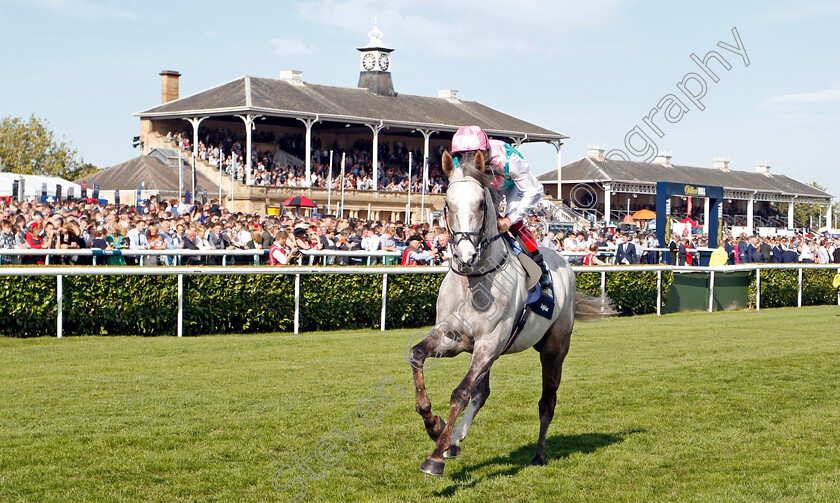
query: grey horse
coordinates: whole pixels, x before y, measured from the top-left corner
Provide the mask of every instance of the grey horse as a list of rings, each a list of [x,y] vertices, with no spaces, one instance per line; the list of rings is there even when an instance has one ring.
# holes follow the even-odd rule
[[[431,475],[443,475],[445,459],[461,456],[460,444],[466,437],[472,421],[489,396],[489,375],[492,364],[500,355],[520,352],[532,346],[540,353],[543,388],[539,404],[540,430],[536,452],[531,465],[545,465],[544,450],[547,430],[553,417],[564,359],[569,349],[570,339],[575,319],[598,319],[614,314],[609,301],[576,293],[574,273],[564,258],[552,250],[541,250],[552,277],[555,305],[551,319],[530,313],[523,326],[519,321],[525,311],[527,273],[515,255],[508,239],[501,239],[497,227],[498,196],[490,187],[494,176],[481,153],[463,155],[454,162],[450,154],[444,152],[442,166],[449,179],[446,197],[446,222],[454,249],[452,264],[441,285],[437,303],[436,324],[422,340],[408,351],[416,392],[416,409],[423,419],[427,433],[437,445],[421,466],[422,471]],[[455,356],[464,351],[472,353],[470,368],[451,396],[449,417],[446,421],[434,414],[425,388],[424,373],[438,358]],[[463,411],[462,420],[455,427],[455,421]],[[519,328],[518,337],[511,336],[515,328]]]

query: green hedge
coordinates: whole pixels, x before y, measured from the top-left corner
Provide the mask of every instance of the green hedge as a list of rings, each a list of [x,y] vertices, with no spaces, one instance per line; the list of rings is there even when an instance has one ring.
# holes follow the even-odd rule
[[[771,308],[775,307],[796,306],[798,293],[798,270],[790,269],[761,270],[761,307]],[[832,286],[832,279],[836,273],[836,269],[803,269],[802,306],[833,304],[837,302],[837,289]],[[756,272],[752,270],[749,291],[749,300],[751,305],[755,305]]]
[[[177,320],[177,276],[64,276],[64,334],[175,335]],[[184,335],[220,333],[288,332],[293,330],[294,296],[294,275],[237,275],[233,269],[228,276],[184,276]],[[378,327],[381,313],[381,275],[301,275],[301,331],[367,328]],[[56,314],[56,277],[0,277],[0,334],[15,337],[29,337],[55,334]],[[410,328],[431,325],[435,322],[435,305],[443,274],[388,275],[387,328]],[[607,272],[606,291],[622,316],[656,312],[656,271]],[[763,270],[762,275],[762,307],[796,306],[797,270]],[[830,285],[835,270],[804,270],[803,305],[836,303],[836,290]],[[577,289],[594,296],[600,295],[600,273],[577,273]],[[662,271],[662,301],[666,299],[674,277],[670,271]],[[750,299],[754,303],[755,276],[753,272]]]
[[[64,304],[64,331],[66,335],[96,334],[175,335],[177,328],[177,276],[65,276],[63,280]],[[294,276],[278,275],[231,275],[220,276],[184,276],[184,335],[286,331],[292,331],[294,310]],[[301,275],[301,325],[303,331],[378,327],[380,322],[382,275]],[[56,334],[56,277],[0,277],[0,334],[15,337],[30,337]],[[443,275],[439,274],[388,275],[388,306],[386,323],[389,328],[407,328],[434,324],[436,298]]]
[[[622,315],[629,315],[648,314],[656,312],[656,281],[657,275],[655,271],[632,272],[607,272],[606,277],[606,294],[612,300],[617,311]],[[578,290],[593,296],[601,296],[601,273],[576,273],[576,283]],[[669,271],[662,271],[661,291],[662,290],[661,300],[663,306],[673,281],[673,273]]]

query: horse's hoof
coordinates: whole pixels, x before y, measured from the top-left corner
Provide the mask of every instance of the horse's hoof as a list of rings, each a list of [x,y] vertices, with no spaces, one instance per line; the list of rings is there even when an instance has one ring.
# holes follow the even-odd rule
[[[427,474],[435,476],[442,476],[444,472],[444,463],[436,461],[428,457],[421,465],[421,471]]]
[[[541,455],[535,455],[530,464],[530,465],[535,466],[543,466],[545,465],[545,461],[543,456]]]
[[[439,415],[435,415],[433,419],[433,424],[430,426],[427,425],[426,428],[428,434],[433,441],[437,442],[442,432],[446,428],[446,423]]]
[[[457,458],[461,456],[461,450],[460,446],[451,445],[447,451],[445,451],[443,457],[447,459],[452,459]]]

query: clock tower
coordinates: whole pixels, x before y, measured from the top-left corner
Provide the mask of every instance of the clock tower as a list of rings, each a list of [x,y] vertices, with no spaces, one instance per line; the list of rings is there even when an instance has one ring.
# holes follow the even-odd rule
[[[382,42],[383,33],[378,28],[375,19],[374,28],[369,33],[370,40],[365,47],[357,48],[360,53],[360,75],[358,87],[367,89],[376,95],[385,96],[395,96],[391,74],[391,64],[390,57],[394,49],[386,47]]]

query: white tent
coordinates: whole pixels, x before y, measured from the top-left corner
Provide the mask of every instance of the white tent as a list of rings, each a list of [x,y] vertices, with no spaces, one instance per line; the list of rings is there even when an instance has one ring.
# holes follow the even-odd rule
[[[0,196],[12,196],[13,182],[16,180],[23,180],[24,188],[24,199],[31,201],[41,201],[44,184],[46,184],[46,192],[48,197],[55,198],[57,193],[57,187],[61,186],[61,195],[62,199],[68,199],[69,189],[73,189],[74,198],[79,199],[81,196],[81,186],[73,182],[56,177],[32,175],[23,175],[15,173],[0,173]]]
[[[11,174],[5,173],[0,173],[0,196],[7,196],[12,195],[13,181],[17,177],[8,176]]]

